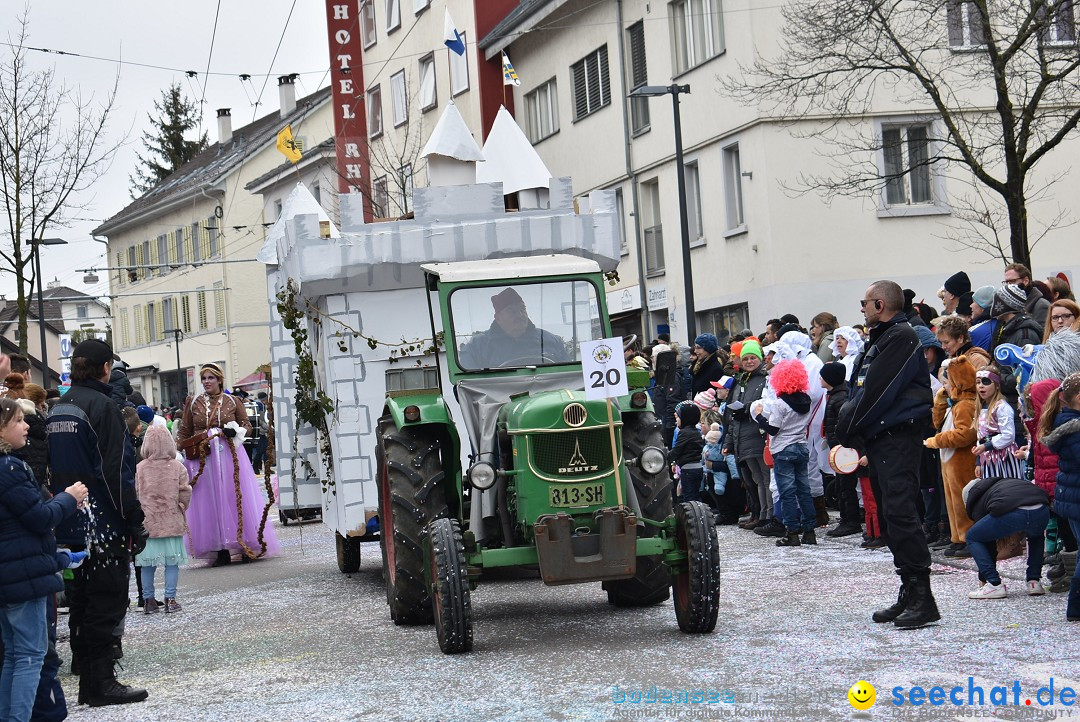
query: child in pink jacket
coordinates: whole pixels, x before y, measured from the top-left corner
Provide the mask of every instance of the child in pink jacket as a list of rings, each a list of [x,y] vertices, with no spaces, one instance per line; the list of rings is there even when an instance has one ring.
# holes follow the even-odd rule
[[[154,425],[147,429],[142,442],[143,460],[136,466],[136,490],[146,518],[144,524],[150,535],[145,550],[136,557],[136,565],[141,567],[144,613],[153,614],[163,607],[166,614],[180,612],[181,606],[176,600],[179,566],[188,560],[182,538],[187,529],[185,514],[191,499],[192,492],[187,471],[176,458],[177,451],[175,443],[166,427]],[[154,578],[158,565],[164,566],[165,591],[163,604],[159,605],[155,599]]]

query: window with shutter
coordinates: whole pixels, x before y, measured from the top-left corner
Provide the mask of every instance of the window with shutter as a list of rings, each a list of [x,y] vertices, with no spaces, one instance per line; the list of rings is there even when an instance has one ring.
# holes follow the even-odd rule
[[[192,329],[191,324],[191,318],[190,299],[188,294],[181,297],[181,329],[186,333],[190,333]]]
[[[222,282],[219,281],[214,283],[215,320],[216,327],[219,328],[226,326],[226,316],[225,299]]]
[[[627,28],[628,39],[630,83],[631,90],[647,84],[647,69],[643,20]],[[636,135],[648,130],[650,125],[648,98],[631,98],[630,104],[632,132]]]
[[[159,260],[159,250],[156,239],[153,241],[146,241],[147,248],[146,253],[147,262],[150,267],[146,272],[147,277],[152,277],[160,275]]]
[[[140,277],[140,272],[137,267],[138,263],[138,246],[132,246],[127,249],[128,262],[127,265],[127,271],[128,281],[131,283],[135,283]]]
[[[197,290],[197,309],[199,325],[199,331],[206,330],[208,327],[207,300],[205,290]]]
[[[573,80],[575,120],[583,118],[610,103],[610,82],[608,68],[607,46],[605,45],[571,66],[571,72]]]
[[[157,261],[159,265],[159,274],[164,275],[170,273],[169,242],[170,234],[163,234],[158,236],[157,241]]]
[[[164,305],[162,302],[155,305],[154,331],[151,335],[151,341],[157,341],[162,340],[164,337],[165,324]]]
[[[215,258],[219,256],[219,247],[222,237],[222,232],[221,221],[213,217],[207,218],[207,249],[208,251],[207,258]]]
[[[146,309],[147,332],[146,339],[148,343],[153,343],[157,338],[159,310],[159,304],[151,302],[147,304]]]
[[[199,222],[191,223],[190,231],[186,240],[189,258],[194,262],[200,261],[202,257],[201,252],[201,246]]]
[[[127,308],[120,310],[120,338],[121,348],[128,348],[130,345],[130,341],[129,316]]]
[[[136,347],[145,344],[145,316],[143,307],[137,304],[134,308],[135,341]]]
[[[184,264],[185,258],[190,257],[189,244],[189,240],[190,228],[183,227],[176,230],[175,235],[175,244],[174,248],[175,254],[175,258],[178,264]]]
[[[173,330],[177,328],[175,303],[173,297],[167,297],[162,299],[163,316],[162,329],[163,336],[169,336]]]
[[[120,286],[125,286],[128,281],[128,275],[126,265],[124,262],[124,252],[119,250],[116,254],[116,261],[118,284]]]
[[[144,268],[146,255],[145,253],[143,244],[135,245],[135,261],[134,265],[136,268],[136,276],[139,280],[143,280],[146,276],[146,269]]]

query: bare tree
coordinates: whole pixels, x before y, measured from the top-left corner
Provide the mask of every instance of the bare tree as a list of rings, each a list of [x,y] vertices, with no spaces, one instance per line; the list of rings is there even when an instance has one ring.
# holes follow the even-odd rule
[[[105,138],[107,122],[111,117],[116,91],[116,84],[102,103],[97,103],[56,81],[53,70],[32,71],[27,61],[28,9],[19,19],[19,29],[15,38],[9,37],[10,57],[0,65],[0,188],[7,226],[7,237],[0,241],[0,264],[15,275],[20,353],[25,353],[27,346],[27,312],[34,281],[33,262],[41,247],[33,242],[53,229],[67,226],[73,212],[87,209],[87,203],[78,197],[107,171],[122,141],[110,144]]]
[[[783,119],[813,121],[799,124],[798,133],[825,139],[835,152],[830,172],[800,178],[802,188],[822,191],[828,199],[837,195],[870,195],[886,191],[932,165],[939,170],[965,166],[980,186],[1001,200],[1011,260],[1030,265],[1028,202],[1031,188],[1044,188],[1048,182],[1033,175],[1036,165],[1076,129],[1080,116],[1080,66],[1072,0],[796,0],[784,6],[780,49],[775,58],[759,57],[738,76],[721,79],[724,91]],[[869,128],[864,117],[882,109],[907,109],[932,121],[939,133],[923,142],[910,144]],[[902,161],[881,171],[876,160],[883,151]]]

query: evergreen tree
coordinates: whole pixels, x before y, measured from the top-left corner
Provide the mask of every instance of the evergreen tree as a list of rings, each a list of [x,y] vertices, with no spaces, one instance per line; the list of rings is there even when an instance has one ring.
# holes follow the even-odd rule
[[[136,175],[130,177],[132,197],[137,197],[154,187],[170,174],[192,159],[208,146],[208,138],[206,132],[197,140],[186,140],[184,136],[186,132],[198,126],[198,109],[196,103],[188,100],[181,90],[179,83],[175,83],[162,92],[162,98],[154,104],[159,117],[149,116],[153,131],[143,131],[143,143],[148,155],[138,155],[140,165],[136,170]]]

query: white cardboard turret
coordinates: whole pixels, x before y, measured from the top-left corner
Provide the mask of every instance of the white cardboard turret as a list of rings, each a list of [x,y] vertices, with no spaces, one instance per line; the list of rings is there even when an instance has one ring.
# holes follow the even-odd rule
[[[523,132],[505,107],[500,107],[483,149],[483,161],[478,164],[476,170],[476,182],[481,183],[502,183],[504,194],[518,193],[519,208],[523,210],[548,206],[549,188],[552,175]]]
[[[444,186],[471,185],[476,183],[476,163],[483,160],[484,156],[455,105],[451,102],[447,106],[424,147],[421,156],[427,159],[427,173],[430,186]]]

